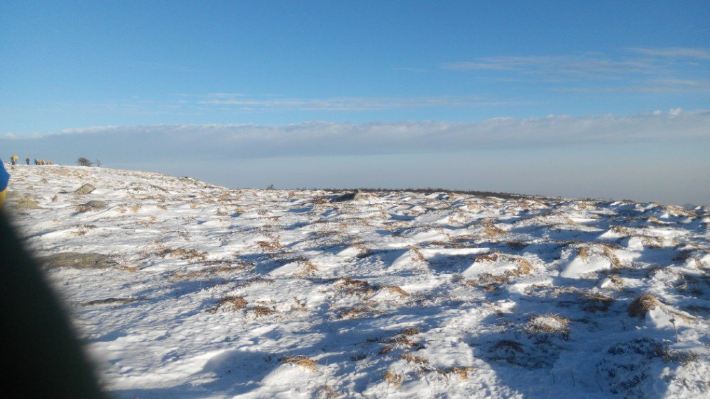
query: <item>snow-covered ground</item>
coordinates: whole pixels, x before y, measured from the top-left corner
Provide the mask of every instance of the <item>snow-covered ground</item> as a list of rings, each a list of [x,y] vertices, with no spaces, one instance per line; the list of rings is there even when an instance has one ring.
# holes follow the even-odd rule
[[[86,345],[97,364],[107,390],[119,398],[206,397],[544,397],[548,398],[657,397],[708,397],[710,393],[710,208],[691,209],[647,203],[485,197],[450,193],[379,192],[358,194],[352,199],[326,191],[231,190],[190,179],[131,171],[61,166],[19,166],[12,169],[10,205],[16,223],[37,255],[44,258],[50,279],[63,296]]]

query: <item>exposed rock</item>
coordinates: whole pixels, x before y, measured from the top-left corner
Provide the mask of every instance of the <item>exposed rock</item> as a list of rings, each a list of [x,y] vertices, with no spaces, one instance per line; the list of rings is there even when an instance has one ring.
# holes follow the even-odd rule
[[[107,203],[104,201],[97,200],[93,200],[84,204],[78,205],[77,208],[77,212],[81,213],[85,212],[98,210],[103,209],[107,207]]]
[[[92,185],[88,183],[84,184],[74,192],[75,194],[80,195],[85,195],[89,194],[95,190],[96,188]]]
[[[118,264],[111,256],[102,254],[94,253],[65,252],[39,258],[39,260],[46,268],[59,268],[66,267],[86,269],[100,269],[114,267]]]

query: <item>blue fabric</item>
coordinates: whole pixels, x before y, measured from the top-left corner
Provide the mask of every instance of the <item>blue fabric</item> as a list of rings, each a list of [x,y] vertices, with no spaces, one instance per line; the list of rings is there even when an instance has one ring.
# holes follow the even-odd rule
[[[6,170],[4,166],[4,162],[0,159],[0,191],[2,191],[6,189],[8,185],[10,176],[8,172]]]

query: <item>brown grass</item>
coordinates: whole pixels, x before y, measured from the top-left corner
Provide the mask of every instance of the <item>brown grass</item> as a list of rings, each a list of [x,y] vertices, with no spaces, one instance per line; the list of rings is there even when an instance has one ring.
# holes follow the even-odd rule
[[[466,280],[465,283],[467,286],[474,287],[479,287],[489,292],[494,291],[499,287],[508,283],[509,283],[510,279],[507,275],[493,275],[489,273],[484,273],[479,275],[478,275],[476,280]]]
[[[313,360],[305,356],[299,356],[290,356],[282,358],[281,361],[282,364],[288,364],[298,366],[302,368],[306,369],[310,371],[315,371],[317,368],[317,363]]]
[[[118,304],[126,304],[131,303],[140,299],[141,298],[130,297],[120,298],[113,297],[109,298],[102,299],[89,301],[82,303],[82,305],[87,306],[97,305]]]
[[[384,344],[379,353],[384,354],[391,352],[396,349],[400,348],[413,349],[415,350],[423,348],[423,345],[413,340],[408,335],[399,334],[388,339],[384,340]]]
[[[221,309],[228,309],[234,311],[244,309],[248,303],[244,297],[240,296],[227,296],[220,299],[214,308],[212,308],[207,312],[214,313]]]
[[[429,361],[423,357],[414,355],[410,353],[406,353],[401,355],[401,359],[405,360],[406,362],[415,364],[420,366],[429,364]]]
[[[347,277],[338,280],[337,284],[343,287],[346,291],[350,293],[358,291],[360,292],[365,291],[370,291],[373,289],[367,281],[352,279]]]
[[[505,232],[506,231],[494,225],[493,221],[491,220],[487,220],[483,222],[483,231],[485,236],[490,238],[494,238],[504,234]]]
[[[97,200],[93,200],[86,203],[78,205],[75,207],[77,213],[82,213],[104,209],[107,207],[107,203],[104,201]]]
[[[533,266],[527,259],[523,258],[516,258],[515,261],[518,266],[518,267],[514,272],[517,276],[526,275],[532,273],[533,269]]]
[[[267,251],[276,251],[282,248],[282,246],[280,242],[276,239],[277,240],[269,241],[257,241],[257,244],[262,250]]]
[[[399,286],[391,285],[381,286],[381,290],[387,291],[393,294],[395,294],[403,298],[409,296],[409,293],[408,293],[400,287]]]
[[[343,319],[350,319],[357,318],[367,313],[371,310],[369,308],[361,306],[357,306],[359,307],[355,307],[343,310],[338,313],[338,318]]]
[[[440,369],[436,371],[446,377],[455,376],[462,380],[467,380],[471,371],[473,370],[473,367],[454,367],[446,369]]]
[[[184,248],[163,248],[156,253],[156,255],[165,258],[171,257],[172,258],[176,258],[184,260],[197,261],[205,261],[207,256],[206,252],[194,249]]]
[[[587,293],[583,295],[584,304],[583,305],[583,310],[590,312],[606,312],[614,301],[612,297],[597,293]]]
[[[400,335],[401,334],[405,336],[410,336],[415,335],[420,333],[420,330],[416,327],[409,327],[400,331]]]
[[[269,307],[260,305],[257,305],[250,309],[254,314],[257,317],[267,316],[275,313],[277,312],[273,309]]]
[[[501,255],[497,252],[493,252],[489,253],[483,254],[476,256],[475,261],[476,262],[497,262]]]
[[[629,306],[627,310],[629,316],[643,318],[649,310],[653,310],[661,304],[659,300],[654,296],[650,294],[646,293],[635,299]]]
[[[310,276],[318,272],[318,268],[309,260],[304,260],[298,261],[301,263],[301,267],[297,274],[299,276]]]
[[[28,195],[23,195],[25,196],[20,197],[14,205],[15,209],[22,210],[28,210],[39,209],[41,208],[38,202]]]
[[[403,381],[403,375],[387,370],[384,375],[384,381],[388,383],[389,384],[399,386]]]
[[[413,246],[410,249],[412,253],[411,255],[414,260],[420,262],[426,262],[426,259],[419,249],[419,248]]]
[[[79,236],[84,236],[92,229],[96,228],[96,226],[95,225],[87,224],[83,224],[85,225],[80,225],[73,233],[74,235]]]
[[[624,226],[614,225],[616,226],[612,226],[610,230],[617,234],[624,236],[629,236],[633,234],[633,232],[628,228]]]
[[[624,284],[622,278],[614,274],[610,274],[609,277],[610,280],[614,286],[618,289],[623,288],[624,286]]]
[[[618,268],[622,267],[622,264],[620,260],[616,255],[611,247],[606,245],[602,245],[603,254],[608,258],[614,268]]]
[[[321,399],[332,399],[337,398],[341,396],[338,391],[331,386],[329,385],[324,385],[320,387],[319,387],[316,392],[316,398]]]
[[[487,291],[494,291],[499,287],[508,283],[514,278],[529,274],[534,271],[533,265],[526,259],[522,257],[514,257],[513,260],[518,266],[513,270],[507,270],[500,274],[483,273],[477,276],[477,280],[466,280],[465,285],[473,287],[480,287]],[[494,262],[505,256],[505,255],[495,252],[492,253],[481,255],[476,258],[475,262]]]

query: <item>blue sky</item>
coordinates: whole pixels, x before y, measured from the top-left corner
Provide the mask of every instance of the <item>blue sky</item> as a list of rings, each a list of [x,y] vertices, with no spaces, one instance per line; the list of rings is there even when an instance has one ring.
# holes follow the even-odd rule
[[[282,1],[237,2],[131,1],[52,1],[46,2],[4,1],[0,15],[0,115],[2,132],[50,132],[87,126],[181,123],[248,123],[281,124],[317,120],[358,122],[363,121],[430,120],[474,121],[497,116],[528,117],[562,114],[634,113],[679,107],[686,109],[706,108],[710,95],[710,6],[706,1],[606,2],[555,1],[461,2],[408,1],[306,2]]]
[[[78,134],[109,135],[124,132],[163,138],[165,126],[179,130],[185,143],[206,134],[217,146],[245,133],[242,126],[278,128],[293,125],[315,129],[322,127],[314,122],[338,124],[340,135],[357,134],[372,123],[390,128],[377,130],[380,136],[407,135],[400,146],[360,138],[346,156],[432,152],[439,161],[454,150],[478,150],[489,145],[497,148],[548,147],[558,142],[579,145],[591,141],[577,131],[591,135],[594,146],[633,142],[638,136],[660,148],[679,137],[686,147],[677,156],[679,160],[695,157],[686,148],[708,148],[707,113],[710,102],[710,5],[705,1],[479,1],[379,1],[260,1],[256,2],[116,1],[4,1],[0,6],[0,133],[2,147],[33,148],[16,140],[59,134],[60,138]],[[430,145],[440,138],[417,139],[428,123],[453,124],[459,127],[443,133],[445,145]],[[98,144],[89,150],[110,164],[126,164],[132,157]],[[266,156],[328,156],[291,143]],[[172,160],[191,154],[200,159],[225,158],[225,153],[195,152],[186,146],[183,153],[169,152]],[[54,145],[52,156],[65,160],[76,159],[69,146]],[[277,148],[289,129],[283,128],[270,136],[269,148]],[[574,187],[555,191],[542,186],[539,192],[577,193]],[[505,121],[498,130],[489,128],[490,121]],[[544,124],[545,134],[526,127]],[[225,184],[237,184],[207,175],[203,177]],[[502,128],[525,132],[521,134],[499,133]],[[343,177],[345,183],[358,181],[355,175]],[[319,186],[319,178],[314,175],[309,186]],[[209,126],[222,128],[217,138]],[[394,186],[399,177],[383,182]],[[241,131],[225,133],[228,126]],[[325,147],[338,153],[337,145]],[[462,188],[476,185],[462,182]]]

